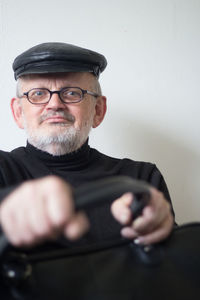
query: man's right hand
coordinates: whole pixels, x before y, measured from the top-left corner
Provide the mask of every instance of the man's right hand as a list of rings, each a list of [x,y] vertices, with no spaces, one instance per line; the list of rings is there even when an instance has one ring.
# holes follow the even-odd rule
[[[54,239],[63,234],[70,240],[78,239],[80,237],[88,230],[89,226],[88,220],[85,214],[81,212],[75,212],[71,188],[65,181],[58,177],[54,176],[49,176],[42,178],[28,181],[22,184],[4,199],[0,207],[0,224],[3,230],[11,244],[18,247],[25,246],[32,246],[41,243],[42,241]]]

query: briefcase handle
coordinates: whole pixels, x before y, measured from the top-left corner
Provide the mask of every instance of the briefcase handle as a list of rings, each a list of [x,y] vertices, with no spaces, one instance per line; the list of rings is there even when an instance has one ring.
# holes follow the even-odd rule
[[[127,192],[133,193],[134,197],[134,201],[132,202],[130,207],[132,212],[132,220],[136,219],[141,213],[143,209],[148,203],[150,199],[150,185],[143,181],[135,180],[130,177],[126,176],[115,176],[102,179],[98,180],[84,184],[74,190],[73,193],[75,204],[75,209],[77,210],[88,209],[99,206],[103,205],[104,203],[111,202],[118,198]],[[2,233],[0,237],[0,257],[9,247],[9,243],[5,235]]]

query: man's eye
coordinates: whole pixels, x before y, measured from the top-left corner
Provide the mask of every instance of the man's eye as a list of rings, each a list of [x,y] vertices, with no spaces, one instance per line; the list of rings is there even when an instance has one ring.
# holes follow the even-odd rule
[[[78,94],[74,91],[66,91],[62,94],[67,97],[68,96],[73,96]]]
[[[30,90],[29,96],[30,98],[35,99],[40,99],[45,97],[47,93],[46,94],[45,90],[32,90],[31,92]]]
[[[81,96],[79,91],[73,90],[66,90],[68,91],[64,91],[62,95],[63,95],[64,98],[72,99],[76,98],[75,99],[80,98],[80,96]]]
[[[45,93],[42,91],[35,91],[33,95],[36,96],[41,96]]]
[[[69,91],[65,94],[71,96],[75,95],[77,94],[73,91]]]

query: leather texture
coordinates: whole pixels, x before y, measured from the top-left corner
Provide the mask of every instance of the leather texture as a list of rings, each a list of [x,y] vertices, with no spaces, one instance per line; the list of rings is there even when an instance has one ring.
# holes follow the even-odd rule
[[[200,273],[200,223],[198,224],[190,224],[176,228],[169,239],[163,243],[156,246],[146,252],[140,247],[131,242],[127,243],[122,242],[118,244],[113,241],[112,244],[98,249],[79,249],[79,251],[74,252],[67,249],[58,249],[53,252],[43,253],[39,253],[32,256],[20,256],[18,253],[18,262],[27,267],[31,264],[31,274],[25,279],[18,284],[14,282],[7,283],[7,287],[0,284],[0,291],[2,299],[11,300],[36,300],[63,300],[67,299],[74,300],[147,300],[151,299],[158,300],[179,300],[200,299],[200,287],[199,283]],[[14,260],[17,261],[17,255]]]
[[[71,44],[54,42],[47,43],[43,43],[35,46],[29,49],[16,57],[13,63],[13,67],[15,79],[16,79],[23,75],[28,74],[56,73],[61,72],[91,72],[97,77],[99,77],[100,73],[103,72],[107,65],[106,58],[102,55],[98,53],[91,50],[76,46]]]

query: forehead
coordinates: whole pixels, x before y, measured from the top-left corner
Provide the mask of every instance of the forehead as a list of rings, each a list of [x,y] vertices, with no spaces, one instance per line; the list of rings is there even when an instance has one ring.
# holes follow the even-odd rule
[[[37,87],[45,87],[50,88],[54,86],[59,88],[65,86],[77,86],[85,88],[89,88],[94,83],[95,79],[94,75],[88,72],[75,72],[73,73],[63,73],[41,74],[35,74],[27,75],[23,77],[20,79],[22,88]]]

